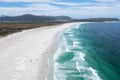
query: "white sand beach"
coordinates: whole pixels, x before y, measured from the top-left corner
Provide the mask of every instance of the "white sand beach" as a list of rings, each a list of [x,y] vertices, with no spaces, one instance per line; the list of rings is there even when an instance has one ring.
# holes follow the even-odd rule
[[[53,53],[55,48],[56,48],[57,42],[59,39],[58,33],[63,30],[70,27],[75,24],[78,24],[76,23],[67,23],[65,24],[53,26],[49,26],[33,29],[29,30],[25,30],[22,32],[16,33],[0,39],[0,80],[46,80],[46,79],[48,75],[47,75],[49,71],[48,62],[48,57]]]

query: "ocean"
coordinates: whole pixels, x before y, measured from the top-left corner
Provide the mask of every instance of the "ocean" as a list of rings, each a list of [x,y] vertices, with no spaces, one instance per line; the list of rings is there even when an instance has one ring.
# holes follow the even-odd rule
[[[58,47],[56,51],[53,56],[53,80],[120,80],[120,22],[94,22],[92,23],[87,23],[79,25],[79,24],[74,25],[70,28],[66,30],[63,34],[62,38]]]

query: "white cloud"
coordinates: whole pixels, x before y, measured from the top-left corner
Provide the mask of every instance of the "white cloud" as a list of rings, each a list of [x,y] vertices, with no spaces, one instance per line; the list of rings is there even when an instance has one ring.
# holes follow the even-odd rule
[[[25,0],[27,1],[23,0],[1,0],[0,1],[17,2],[15,1],[20,2],[18,1],[30,2],[39,2],[37,3],[30,4],[25,7],[0,7],[0,15],[4,14],[5,15],[14,15],[12,16],[16,15],[27,14],[27,13],[31,14],[40,15],[66,15],[78,18],[79,16],[79,18],[86,17],[96,17],[94,16],[98,17],[103,16],[103,17],[112,16],[110,15],[114,16],[118,16],[120,13],[119,9],[120,7],[120,3],[117,2],[117,4],[115,1],[119,1],[118,0],[114,0],[114,2],[114,3],[112,2],[113,0],[108,1],[111,3],[106,4],[108,0],[102,1],[104,0],[95,0],[100,2],[98,3],[94,2],[93,4],[93,2],[89,2],[75,3],[61,2],[57,2],[53,0],[30,0],[32,1]],[[63,7],[57,6],[56,5],[65,5],[69,7],[67,7],[63,9]],[[55,5],[52,5],[49,3],[55,4],[57,4]],[[102,2],[106,2],[105,4]],[[50,1],[52,2],[49,2]]]
[[[33,4],[26,7],[0,7],[0,15],[3,15],[1,14],[6,15],[15,15],[28,14],[29,13],[30,14],[43,15],[53,15],[51,13],[52,11],[61,10],[61,9],[51,5],[47,4],[43,3],[45,4],[40,4],[42,3],[38,4],[40,3],[36,4]]]
[[[29,5],[26,7],[0,7],[0,12],[2,12],[2,10],[7,10],[5,11],[10,10],[8,11],[13,10],[23,10],[21,11],[28,10],[34,10],[32,11],[37,10],[45,10],[43,11],[50,10],[55,10],[60,9],[54,6],[52,6],[48,4],[31,4],[33,5]]]
[[[54,4],[60,5],[73,6],[79,6],[81,4],[79,3],[74,3],[62,2],[50,2]]]
[[[0,2],[49,2],[53,0],[51,0],[0,0]]]
[[[96,1],[104,3],[113,2],[120,2],[119,0],[94,0]]]

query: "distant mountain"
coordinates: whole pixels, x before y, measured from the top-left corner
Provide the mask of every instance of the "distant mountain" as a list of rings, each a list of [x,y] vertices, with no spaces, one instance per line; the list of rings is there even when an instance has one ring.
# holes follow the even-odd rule
[[[25,15],[15,16],[8,16],[2,15],[0,18],[0,22],[94,22],[109,21],[120,21],[120,19],[116,18],[95,18],[81,19],[74,19],[70,17],[66,16],[38,16],[30,14],[23,14]]]
[[[52,22],[55,21],[53,22],[58,21],[67,21],[73,19],[67,16],[38,16],[30,14],[23,14],[25,15],[17,16],[8,16],[2,15],[0,18],[0,22]]]
[[[81,22],[85,22],[83,21],[88,22],[97,22],[110,21],[120,21],[120,19],[116,18],[90,18],[86,19],[75,19],[71,21],[75,21],[76,23],[76,21]]]

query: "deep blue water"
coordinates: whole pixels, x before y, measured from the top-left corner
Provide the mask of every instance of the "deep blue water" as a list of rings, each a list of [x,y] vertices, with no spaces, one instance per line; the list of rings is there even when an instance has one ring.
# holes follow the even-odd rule
[[[75,25],[72,26],[72,27],[65,31],[61,41],[54,56],[53,77],[54,75],[53,79],[56,80],[120,80],[120,22],[97,22],[93,23],[88,23],[80,25],[79,24]]]

